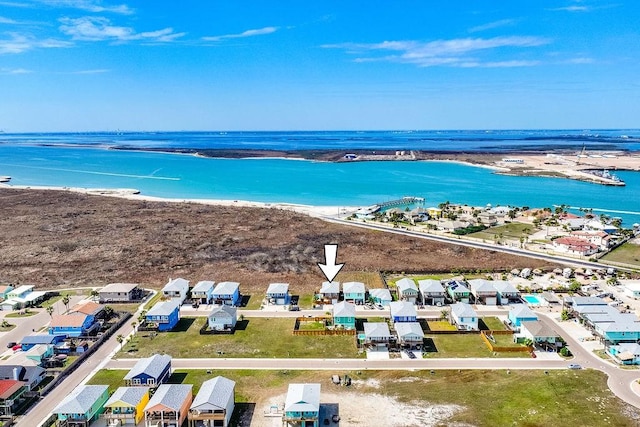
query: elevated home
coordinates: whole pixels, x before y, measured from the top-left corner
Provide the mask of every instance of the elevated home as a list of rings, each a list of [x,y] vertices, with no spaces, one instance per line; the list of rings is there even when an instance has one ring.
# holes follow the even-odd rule
[[[384,306],[388,306],[392,299],[391,295],[389,290],[385,288],[379,289],[370,289],[369,292],[370,299],[375,303]]]
[[[181,303],[178,299],[173,299],[171,300],[158,302],[146,313],[145,318],[146,323],[151,327],[155,327],[162,332],[171,330],[176,326],[180,319],[180,310],[179,310]]]
[[[497,291],[494,286],[492,282],[482,279],[474,279],[469,281],[469,285],[472,293],[475,299],[476,303],[481,303],[487,305],[497,305]]]
[[[107,285],[98,291],[99,295],[99,299],[101,303],[118,302],[133,302],[141,300],[144,295],[142,289],[140,289],[138,284],[126,283],[113,283]]]
[[[497,281],[493,281],[493,285],[497,293],[497,299],[499,304],[504,305],[520,301],[520,293],[518,289],[512,284],[508,281],[499,280]]]
[[[11,379],[0,380],[0,418],[10,417],[14,415],[16,410],[24,401],[24,395],[28,390],[25,382]]]
[[[10,379],[24,382],[28,392],[35,390],[44,379],[46,375],[46,370],[39,366],[14,364],[0,365],[0,379]]]
[[[140,423],[144,417],[144,409],[150,399],[149,388],[145,387],[119,387],[104,405],[104,411],[103,416],[109,425],[130,425],[134,426]]]
[[[163,296],[166,298],[179,300],[180,305],[184,302],[186,298],[189,291],[189,281],[181,278],[175,279],[170,279],[168,283],[163,287],[162,292]]]
[[[608,347],[607,351],[614,359],[618,363],[622,365],[640,365],[640,345],[637,343],[620,343],[622,344],[613,345]]]
[[[479,330],[478,323],[478,316],[474,309],[469,304],[463,303],[457,303],[451,306],[451,323],[455,325],[458,329],[467,330]]]
[[[225,282],[220,282],[214,289],[212,293],[212,301],[214,304],[236,306],[240,305],[241,297],[239,288],[240,284],[237,282],[233,282],[227,281]]]
[[[64,335],[70,337],[76,337],[89,335],[95,332],[99,329],[100,325],[95,321],[95,317],[91,315],[79,314],[64,314],[62,315],[52,315],[48,330],[49,335]]]
[[[537,321],[538,319],[537,315],[525,304],[515,304],[509,312],[508,317],[509,320],[514,327],[519,328],[523,322],[528,321]]]
[[[189,408],[192,402],[192,385],[188,384],[162,384],[158,388],[147,404],[144,409],[145,427],[177,427],[182,426],[189,412]]]
[[[27,295],[33,291],[34,287],[34,285],[23,285],[11,290],[6,294],[6,299],[13,299],[20,298],[24,299]]]
[[[104,317],[104,306],[100,304],[90,301],[85,302],[76,304],[69,310],[69,314],[82,314],[92,316],[96,319]]]
[[[398,339],[398,343],[403,347],[407,347],[411,349],[421,349],[424,339],[424,333],[421,326],[418,322],[403,322],[401,323],[395,323],[394,326]]]
[[[281,305],[286,305],[290,303],[289,284],[287,283],[271,283],[268,287],[266,294],[266,299],[268,304]]]
[[[389,304],[390,309],[390,313],[391,319],[394,323],[399,322],[417,322],[417,312],[416,308],[414,304],[407,301],[394,301]]]
[[[418,298],[419,293],[416,284],[413,279],[406,278],[402,278],[396,282],[398,300],[405,301],[415,304]]]
[[[21,356],[36,363],[38,365],[44,366],[44,361],[54,356],[54,349],[53,345],[38,344],[32,347],[29,350],[21,352]]]
[[[638,342],[640,339],[640,322],[631,322],[623,320],[619,320],[611,323],[600,323],[595,325],[595,333],[601,337],[605,344],[614,345],[622,343],[629,343]]]
[[[211,310],[208,316],[208,326],[210,330],[220,331],[231,330],[235,328],[237,321],[237,308],[229,305],[214,305]]]
[[[343,296],[345,301],[352,302],[357,305],[361,305],[365,303],[365,295],[366,291],[364,283],[360,282],[344,282],[343,285]]]
[[[445,289],[442,284],[439,280],[430,279],[418,280],[418,285],[422,303],[425,305],[443,305],[445,302],[445,296],[446,294]]]
[[[601,306],[608,305],[607,302],[600,298],[596,297],[587,297],[576,296],[572,297],[564,297],[564,305],[568,308],[576,310],[581,306]]]
[[[39,334],[34,335],[28,335],[24,337],[20,342],[22,351],[27,351],[36,345],[42,344],[45,345],[56,345],[64,341],[67,335],[59,335]]]
[[[333,320],[335,328],[342,328],[350,330],[355,329],[356,317],[356,309],[355,304],[346,301],[342,301],[334,305],[333,310]]]
[[[284,407],[283,426],[290,427],[319,427],[320,393],[321,384],[290,384],[288,390]]]
[[[391,339],[391,335],[388,326],[387,322],[364,322],[364,344],[368,346],[380,349],[386,349]]]
[[[227,427],[230,425],[230,421],[235,405],[235,382],[222,376],[218,376],[204,382],[192,403],[189,410],[188,417],[190,427],[215,427],[213,426]]]
[[[109,397],[108,386],[104,385],[80,385],[67,395],[53,411],[57,418],[56,425],[67,427],[86,427],[99,417],[103,410],[103,406],[107,401]]]
[[[0,298],[4,300],[5,299],[7,299],[8,294],[14,289],[13,286],[9,285],[0,285]]]
[[[336,304],[339,300],[340,292],[340,282],[333,281],[331,282],[326,281],[322,283],[320,290],[318,294],[320,299],[326,303]]]
[[[539,320],[532,321],[523,321],[520,326],[520,330],[515,339],[522,340],[530,339],[536,346],[547,350],[551,349],[556,350],[563,346],[563,342],[557,333],[552,329],[548,327]]]
[[[156,354],[150,357],[138,360],[134,366],[124,377],[125,386],[133,386],[156,387],[166,382],[171,375],[171,357],[168,355],[160,355]]]
[[[212,295],[215,285],[215,281],[199,281],[194,287],[191,291],[191,297],[193,301],[202,304],[210,304],[212,299]]]
[[[450,281],[447,286],[447,292],[451,299],[455,301],[469,304],[470,292],[468,288],[460,281]]]

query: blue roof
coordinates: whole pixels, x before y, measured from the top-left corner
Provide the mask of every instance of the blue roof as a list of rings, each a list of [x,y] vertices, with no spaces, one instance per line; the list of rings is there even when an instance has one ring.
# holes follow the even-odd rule
[[[57,335],[41,334],[36,335],[28,335],[22,338],[20,344],[28,344],[26,345],[35,344],[53,344],[55,341],[62,340],[67,336],[65,335]]]

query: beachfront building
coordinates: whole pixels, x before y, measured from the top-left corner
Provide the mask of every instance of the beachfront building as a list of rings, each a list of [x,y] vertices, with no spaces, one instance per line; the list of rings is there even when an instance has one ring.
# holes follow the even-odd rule
[[[320,394],[321,384],[306,384],[290,384],[288,390],[284,407],[283,426],[288,427],[319,427]]]
[[[334,327],[344,329],[350,330],[355,329],[356,319],[356,307],[354,303],[343,301],[338,303],[333,306],[333,319]]]
[[[156,327],[158,331],[162,332],[171,330],[176,326],[180,319],[180,310],[179,310],[181,303],[179,299],[170,299],[172,300],[157,302],[145,315],[145,321],[148,327]]]
[[[379,304],[383,306],[388,306],[392,299],[391,293],[388,289],[384,288],[377,288],[375,289],[370,289],[369,294],[370,300],[372,300],[375,304]]]
[[[205,304],[210,304],[212,299],[212,295],[215,285],[215,281],[199,281],[194,287],[191,291],[191,298],[194,303]]]
[[[141,300],[144,295],[144,293],[138,284],[126,283],[113,283],[107,285],[98,291],[99,295],[99,300],[101,303],[118,302],[133,302]]]
[[[405,301],[415,304],[418,298],[419,293],[416,284],[414,280],[409,278],[402,278],[396,282],[398,300]]]
[[[398,322],[417,322],[417,311],[415,305],[410,302],[406,301],[394,301],[389,304],[391,320],[395,323]]]
[[[150,357],[138,360],[134,366],[124,377],[124,381],[126,386],[156,387],[166,382],[171,375],[171,356],[156,354]]]
[[[465,330],[479,330],[478,321],[478,316],[474,309],[469,304],[460,302],[451,306],[450,319],[451,323],[455,325],[458,329]]]
[[[517,329],[521,326],[522,322],[531,321],[537,321],[538,319],[537,315],[525,304],[517,304],[513,306],[509,312],[508,318],[512,326],[513,326]]]
[[[577,256],[589,256],[598,252],[598,246],[595,245],[586,240],[576,237],[568,236],[560,237],[554,240],[552,244],[554,250],[560,253]]]
[[[237,321],[237,308],[229,305],[214,305],[211,310],[208,316],[208,326],[211,331],[230,331],[235,328]]]
[[[57,418],[56,425],[62,427],[86,427],[99,417],[103,410],[103,406],[109,398],[108,385],[81,385],[77,387],[59,403],[53,411]]]
[[[418,280],[419,293],[421,298],[422,304],[427,305],[443,305],[445,302],[446,291],[442,284],[439,280],[431,279]]]
[[[227,281],[218,283],[214,289],[212,293],[212,302],[215,304],[235,306],[239,306],[241,301],[241,297],[239,288],[240,284],[236,282]]]
[[[476,304],[497,305],[497,291],[494,286],[492,282],[484,279],[473,279],[468,281],[471,292],[474,297]]]
[[[387,322],[364,322],[364,340],[363,344],[372,348],[379,349],[386,349],[391,339],[391,336]]]
[[[290,303],[291,297],[289,293],[289,283],[271,283],[268,287],[266,294],[266,300],[268,304],[279,305],[286,305]]]
[[[235,404],[235,382],[222,376],[218,376],[204,382],[190,407],[188,413],[189,427],[229,427],[231,416],[233,412]]]
[[[611,245],[613,240],[611,235],[603,231],[571,231],[570,236],[579,238],[587,241],[597,246],[601,250],[607,251]]]
[[[320,290],[318,294],[318,299],[325,303],[335,304],[339,301],[340,291],[340,282],[332,281],[330,282],[326,281],[322,283]]]
[[[145,407],[144,411],[145,427],[175,427],[182,426],[187,417],[192,400],[192,390],[193,386],[190,384],[162,384],[157,389]]]
[[[468,288],[461,281],[452,281],[448,283],[447,288],[447,292],[451,299],[455,301],[465,303],[469,303],[470,296],[471,294]]]
[[[366,294],[365,284],[361,282],[344,282],[343,285],[343,296],[345,301],[351,302],[357,305],[361,305],[365,303],[365,292]]]
[[[116,425],[114,426],[127,425],[136,426],[144,419],[144,409],[150,399],[149,388],[145,387],[119,387],[104,405],[104,412],[102,417],[107,421],[108,425]]]
[[[170,279],[168,283],[162,288],[162,293],[165,298],[172,299],[176,299],[180,301],[180,306],[185,300],[189,291],[189,281],[181,278],[176,279]]]
[[[424,339],[424,332],[419,322],[401,322],[399,323],[394,323],[394,328],[398,338],[398,342],[400,346],[409,348],[410,349],[421,349]]]

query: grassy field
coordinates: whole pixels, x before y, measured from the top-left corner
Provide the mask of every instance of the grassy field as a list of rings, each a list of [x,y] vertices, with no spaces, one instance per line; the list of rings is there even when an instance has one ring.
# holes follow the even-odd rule
[[[480,324],[480,329],[489,330],[506,330],[506,328],[502,321],[501,321],[496,317],[484,317],[480,319],[479,320],[479,324],[484,323],[485,328],[483,328]]]
[[[304,322],[300,322],[299,329],[302,330],[321,330],[325,329],[325,323],[323,322],[309,321],[302,321]]]
[[[295,319],[279,318],[252,318],[241,321],[235,333],[231,335],[200,335],[199,330],[205,324],[206,318],[182,318],[175,332],[160,333],[156,336],[146,332],[140,332],[129,342],[124,347],[118,356],[125,357],[147,357],[155,353],[165,353],[177,358],[210,357],[222,356],[217,352],[223,352],[223,357],[276,357],[309,358],[317,357],[328,358],[346,358],[359,357],[354,336],[296,336],[292,334]],[[138,348],[135,352],[128,352],[133,348]]]
[[[526,357],[530,357],[529,353],[497,353],[491,352],[479,334],[425,334],[425,347],[424,352],[425,358],[490,358],[495,357],[499,358]],[[511,339],[511,335],[507,338]]]
[[[335,280],[341,281],[341,283],[354,281],[364,283],[367,289],[376,288],[384,288],[384,283],[379,273],[375,272],[355,271],[341,271],[338,275]]]
[[[456,327],[447,321],[445,320],[442,320],[438,321],[429,321],[427,322],[429,330],[434,331],[452,331],[456,330]]]
[[[356,385],[349,387],[338,387],[330,383],[330,371],[254,371],[244,370],[224,371],[176,370],[170,379],[172,383],[194,384],[194,395],[202,382],[217,375],[221,375],[236,381],[236,403],[268,404],[272,397],[285,393],[289,383],[300,382],[320,382],[323,391],[334,393],[349,399],[353,392],[379,394],[415,405],[436,404],[454,404],[462,406],[462,410],[447,421],[451,424],[461,424],[477,426],[577,426],[588,427],[637,425],[638,411],[613,396],[606,386],[606,375],[594,370],[553,370],[546,374],[541,371],[480,371],[435,371],[434,375],[427,371],[402,372],[398,371],[375,371],[339,372],[350,376]],[[108,384],[111,391],[121,384],[126,371],[99,371],[88,384]]]
[[[627,242],[612,251],[601,258],[603,260],[606,262],[611,261],[640,267],[640,245]]]
[[[502,236],[502,239],[513,240],[518,240],[522,237],[526,237],[534,231],[534,225],[514,222],[515,223],[510,223],[500,226],[494,227],[475,233],[469,234],[470,237],[491,241],[493,241],[496,236]]]

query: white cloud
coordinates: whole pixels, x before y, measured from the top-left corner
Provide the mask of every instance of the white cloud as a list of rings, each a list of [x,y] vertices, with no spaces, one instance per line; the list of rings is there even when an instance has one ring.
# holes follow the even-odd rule
[[[588,57],[578,57],[574,58],[571,58],[566,60],[565,62],[569,64],[591,64],[595,62],[596,61],[592,58]]]
[[[73,45],[71,42],[63,41],[49,38],[40,40],[30,36],[14,33],[9,33],[10,39],[0,39],[0,54],[16,54],[31,50],[38,48],[60,48],[69,47]]]
[[[276,27],[263,27],[265,28],[247,30],[241,33],[235,34],[229,34],[225,35],[215,36],[202,37],[203,40],[216,42],[228,39],[243,38],[270,34],[275,32],[280,28]]]
[[[90,70],[81,70],[70,72],[69,74],[83,75],[98,74],[102,74],[110,72],[112,70],[106,69],[94,69]]]
[[[438,40],[429,42],[411,41],[386,41],[379,43],[368,44],[348,43],[323,45],[324,48],[338,48],[343,49],[350,54],[369,54],[369,57],[357,57],[356,62],[382,61],[415,64],[422,67],[441,66],[473,67],[528,66],[536,65],[537,61],[519,60],[502,60],[498,61],[492,60],[480,61],[469,57],[468,55],[504,48],[527,48],[541,46],[550,43],[549,39],[539,37],[521,36],[513,36],[509,37],[479,38],[468,38],[445,40]],[[395,52],[390,55],[374,56],[380,52]]]
[[[31,7],[31,5],[27,3],[22,2],[4,1],[0,1],[0,5],[2,6],[13,7],[23,8],[27,8]]]
[[[513,19],[504,19],[473,27],[468,30],[469,33],[472,33],[484,31],[502,27],[515,25],[517,21]]]
[[[122,42],[136,40],[142,40],[160,42],[171,42],[187,33],[175,33],[172,28],[167,28],[155,31],[138,33],[131,27],[118,26],[112,25],[109,19],[102,17],[84,17],[75,19],[69,18],[60,18],[62,24],[59,28],[61,32],[72,37],[73,40],[92,41],[98,41],[109,40]]]
[[[556,11],[579,12],[587,12],[592,10],[592,8],[588,6],[583,6],[574,5],[570,6],[555,8],[549,10]]]
[[[100,13],[104,12],[128,15],[133,14],[133,10],[124,4],[116,5],[105,5],[101,0],[38,0],[42,3],[51,7],[77,9],[95,13]]]
[[[0,74],[18,75],[21,74],[28,74],[32,73],[32,71],[27,69],[21,68],[12,69],[8,68],[0,68]]]
[[[0,16],[0,24],[17,24],[17,21],[4,17]]]

